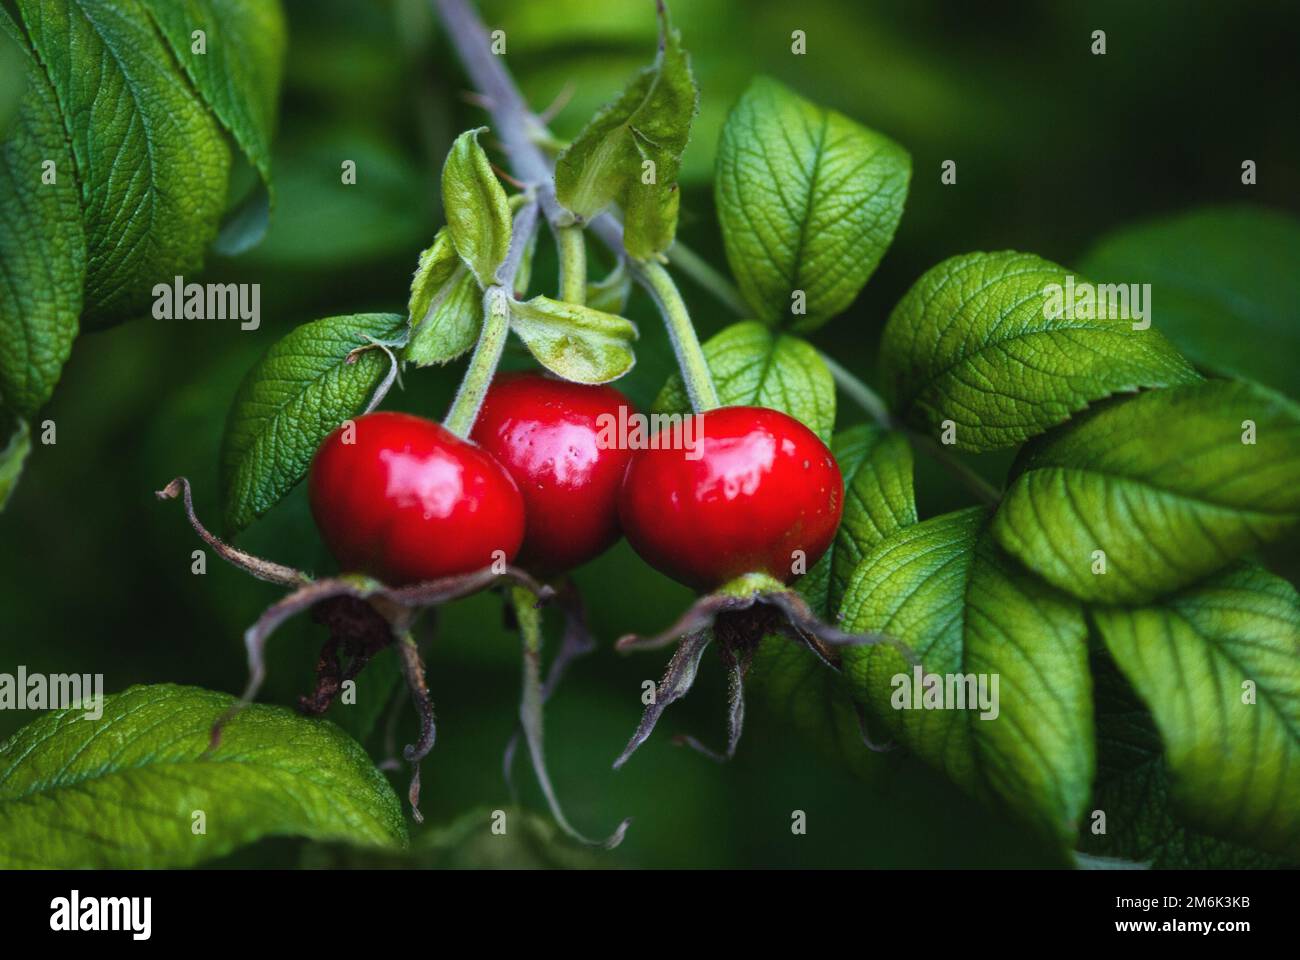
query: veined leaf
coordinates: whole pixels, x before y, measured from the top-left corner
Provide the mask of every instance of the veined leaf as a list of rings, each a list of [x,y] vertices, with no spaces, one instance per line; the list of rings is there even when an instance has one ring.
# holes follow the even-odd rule
[[[1106,652],[1094,650],[1091,668],[1094,686],[1098,753],[1095,791],[1091,807],[1105,815],[1104,832],[1093,832],[1094,816],[1089,816],[1080,833],[1081,850],[1089,855],[1121,859],[1153,868],[1204,867],[1245,868],[1279,866],[1281,862],[1267,854],[1210,836],[1180,822],[1173,807],[1163,745],[1155,722]]]
[[[0,407],[31,417],[50,397],[77,334],[85,271],[86,244],[82,225],[75,170],[55,94],[18,28],[0,6],[0,37],[8,40],[26,75],[26,87],[12,128],[0,143],[0,275]],[[55,181],[42,183],[46,161],[54,163]]]
[[[207,754],[212,725],[233,702],[231,696],[190,687],[161,685],[134,687],[103,699],[103,717],[91,720],[80,707],[43,716],[0,745],[0,867],[106,868],[182,867],[213,859],[264,836],[292,835],[365,844],[404,846],[407,839],[400,804],[388,783],[359,746],[329,722],[302,718],[285,709],[252,704],[224,727],[219,748]],[[195,815],[204,816],[205,833],[194,832]]]
[[[148,302],[155,284],[198,269],[224,209],[230,155],[217,124],[191,89],[177,75],[173,59],[139,0],[16,0],[29,37],[53,85],[70,141],[76,167],[57,171],[60,179],[75,179],[79,183],[88,251],[83,327],[99,327],[137,315]]]
[[[1196,381],[1196,373],[1161,334],[1153,329],[1133,329],[1134,320],[1071,316],[1052,298],[1051,287],[1083,283],[1063,268],[1029,253],[971,253],[947,259],[924,274],[894,308],[884,332],[881,357],[892,409],[932,435],[940,435],[946,420],[955,424],[955,445],[963,450],[984,451],[1016,445],[1051,428],[1092,403],[1116,393]]]
[[[915,683],[916,670],[892,646],[845,647],[842,664],[855,696],[870,707],[903,743],[974,795],[1000,801],[1064,845],[1072,845],[1089,795],[1094,764],[1092,701],[1087,668],[1087,630],[1080,605],[1022,571],[999,552],[987,534],[987,510],[975,507],[901,528],[866,554],[854,574],[841,605],[847,631],[874,631],[898,638],[919,655],[924,675],[937,674],[939,688]],[[997,707],[983,711],[976,702],[977,680],[984,682],[985,703]],[[946,709],[918,709],[925,702],[942,704]]]
[[[828,611],[837,613],[851,578],[861,559],[881,542],[899,530],[917,522],[913,482],[913,461],[911,447],[901,434],[870,425],[859,425],[835,435],[832,448],[844,478],[845,500],[843,516],[829,555]]]
[[[302,325],[274,344],[244,379],[232,405],[222,443],[221,472],[225,525],[232,536],[271,508],[305,476],[319,443],[344,420],[362,413],[394,363],[384,351],[374,346],[375,341],[391,343],[402,335],[406,318],[392,314],[358,314],[321,319]]]
[[[728,260],[743,295],[757,316],[770,323],[788,322],[794,330],[812,330],[849,306],[877,267],[898,226],[910,178],[910,155],[893,141],[837,113],[807,101],[768,77],[755,78],[732,110],[723,129],[716,161],[715,194]],[[796,290],[806,296],[804,315],[791,313]]]
[[[1298,397],[1300,391],[1300,287],[1300,221],[1284,212],[1242,205],[1199,209],[1185,214],[1126,227],[1100,240],[1079,265],[1084,274],[1108,282],[1150,282],[1153,295],[1153,322],[1190,359],[1204,369],[1245,377]]]
[[[1242,564],[1148,608],[1098,607],[1091,612],[1106,647],[1153,715],[1165,745],[1172,798],[1184,819],[1217,834],[1292,858],[1300,858],[1300,654],[1300,597],[1289,583],[1257,567]]]
[[[1209,382],[1150,392],[1105,405],[1025,449],[1017,466],[1018,473],[999,508],[993,530],[999,542],[1035,572],[1082,599],[1108,603],[1142,603],[1189,584],[1293,528],[1300,515],[1300,406],[1257,385],[1226,381]]]
[[[240,211],[236,216],[250,217],[256,228],[242,234],[237,244],[221,252],[236,254],[256,243],[265,231],[273,189],[271,174],[271,146],[286,43],[285,17],[278,0],[144,0],[175,58],[203,100],[233,138],[260,176],[261,188],[245,202],[257,212]],[[197,51],[194,31],[203,30],[202,51]]]
[[[459,255],[473,273],[482,289],[495,282],[495,274],[507,256],[511,237],[512,219],[508,198],[477,138],[485,127],[463,133],[457,138],[447,156],[442,173],[442,198],[448,231]]]
[[[19,105],[26,93],[30,63],[30,58],[24,42],[12,29],[12,22],[6,12],[0,20],[0,142],[6,138],[18,111]]]
[[[779,409],[802,422],[828,442],[835,422],[836,397],[832,375],[816,349],[801,338],[773,331],[759,321],[741,321],[724,329],[702,345],[722,405],[755,405]],[[665,385],[653,407],[658,412],[690,412],[691,408],[680,374],[674,374]]]
[[[474,347],[482,326],[482,293],[473,274],[457,254],[448,228],[439,229],[432,245],[420,254],[418,267],[412,282],[409,308],[410,338],[403,353],[405,359],[419,366],[450,362]]]
[[[600,110],[557,160],[555,177],[557,201],[585,221],[615,202],[624,212],[624,246],[633,257],[645,259],[665,251],[674,240],[680,197],[676,179],[698,104],[698,93],[678,30],[672,29],[665,6],[660,3],[660,44],[654,63],[636,76],[615,101]]]
[[[637,337],[636,326],[627,319],[586,307],[537,296],[528,301],[511,301],[511,326],[539,362],[550,371],[567,380],[591,384],[605,383],[621,377],[631,369],[636,359],[631,346]]]

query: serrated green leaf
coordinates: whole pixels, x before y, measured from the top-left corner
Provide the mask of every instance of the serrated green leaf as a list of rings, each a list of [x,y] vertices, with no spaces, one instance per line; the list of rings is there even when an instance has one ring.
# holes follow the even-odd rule
[[[984,451],[1016,445],[1060,423],[1092,403],[1116,393],[1191,382],[1199,377],[1165,338],[1153,328],[1134,330],[1132,319],[1088,319],[1055,312],[1048,286],[1068,284],[1069,271],[1037,256],[1009,251],[952,256],[925,273],[894,308],[883,335],[881,358],[892,410],[937,438],[946,420],[955,423],[955,445],[963,450]]]
[[[286,41],[285,17],[278,0],[143,0],[188,79],[260,175],[260,186],[235,214],[222,232],[221,252],[231,255],[244,251],[260,240],[268,224],[269,210],[274,194],[271,173],[271,142],[274,131]],[[203,51],[196,53],[194,31],[203,30]]]
[[[1204,834],[1179,821],[1171,805],[1169,780],[1161,738],[1153,719],[1105,651],[1094,651],[1091,667],[1093,679],[1098,752],[1096,784],[1091,809],[1105,814],[1104,832],[1093,832],[1095,820],[1090,814],[1080,833],[1080,849],[1090,855],[1114,858],[1156,868],[1243,868],[1280,866],[1281,862],[1267,854]]]
[[[362,413],[393,363],[383,350],[372,347],[372,340],[391,342],[402,334],[406,319],[396,314],[356,314],[321,319],[300,326],[272,346],[246,376],[237,393],[226,424],[221,453],[221,481],[226,529],[233,535],[269,510],[305,476],[318,445],[344,420]]]
[[[875,270],[891,242],[902,212],[910,178],[910,155],[890,139],[838,113],[809,102],[769,77],[755,78],[732,110],[723,128],[716,161],[715,193],[728,261],[745,298],[757,316],[771,323],[788,322],[794,330],[813,330],[849,306]],[[804,292],[806,314],[792,315],[794,291]]]
[[[511,301],[511,326],[540,364],[562,378],[580,383],[597,384],[611,381],[626,374],[636,362],[632,346],[638,335],[635,325],[627,319],[586,307],[538,296],[526,301]]]
[[[88,252],[82,327],[95,329],[139,314],[150,300],[154,285],[199,269],[225,205],[230,152],[215,121],[176,69],[175,63],[139,0],[62,0],[16,0],[30,39],[55,91],[71,144],[75,167],[58,171],[60,178],[76,178],[80,189]]]
[[[1153,289],[1153,323],[1200,368],[1249,378],[1297,397],[1300,389],[1300,293],[1300,221],[1284,212],[1249,206],[1203,208],[1174,217],[1131,225],[1104,237],[1084,258],[1079,268],[1090,277],[1109,282],[1151,282]]]
[[[1151,711],[1165,746],[1173,800],[1185,821],[1248,845],[1300,859],[1300,656],[1300,598],[1290,584],[1260,568],[1242,564],[1153,606],[1136,608],[1094,607],[1092,616],[1111,656]]]
[[[1107,404],[1025,449],[994,523],[994,533],[1002,546],[1047,580],[1083,599],[1109,603],[1142,603],[1191,583],[1265,543],[1281,538],[1300,518],[1300,406],[1260,386],[1227,381],[1209,382],[1151,392]],[[1247,419],[1255,423],[1256,443],[1242,443]]]
[[[759,321],[741,321],[724,329],[702,345],[722,405],[755,405],[778,409],[801,421],[825,441],[829,441],[835,422],[836,396],[832,375],[817,350],[801,338],[774,331]],[[691,408],[680,374],[674,374],[666,383],[654,405],[655,412],[690,412]]]
[[[448,229],[439,230],[432,245],[420,254],[419,263],[412,282],[408,309],[410,337],[403,353],[404,359],[419,366],[447,363],[471,349],[477,340],[483,322],[482,293],[473,275],[457,254]]]
[[[30,60],[24,44],[12,30],[12,22],[7,13],[0,12],[0,58],[0,142],[7,137],[11,124],[16,118],[19,105],[26,93]]]
[[[860,563],[846,591],[843,607],[845,630],[876,631],[899,639],[918,654],[925,674],[972,676],[985,676],[989,696],[997,677],[997,717],[986,718],[976,709],[895,709],[903,690],[892,678],[914,679],[914,668],[892,646],[845,647],[842,664],[855,696],[871,708],[903,743],[974,795],[1003,804],[1063,844],[1072,845],[1090,790],[1094,759],[1091,691],[1087,671],[1087,630],[1080,605],[1015,567],[993,544],[987,533],[987,510],[975,507],[904,527],[872,549]]]
[[[841,523],[829,552],[827,610],[837,612],[853,573],[863,556],[898,530],[917,522],[913,482],[913,460],[911,448],[904,435],[869,425],[860,425],[837,434],[831,446],[844,478],[845,500]]]
[[[495,274],[507,256],[511,237],[512,219],[508,198],[477,138],[485,127],[463,133],[457,138],[447,156],[442,173],[442,200],[449,233],[459,255],[475,276],[482,289],[495,282]]]
[[[26,459],[30,452],[30,429],[27,421],[0,410],[0,440],[4,440],[4,446],[0,448],[0,510],[4,509],[18,482]]]
[[[212,725],[235,700],[228,695],[192,687],[159,685],[134,687],[103,699],[103,716],[91,721],[79,707],[46,715],[22,729],[0,747],[0,866],[60,868],[155,868],[188,866],[215,858],[265,836],[286,835],[388,846],[405,846],[407,838],[400,803],[389,784],[356,742],[328,722],[303,718],[283,708],[252,704],[226,725],[216,751],[208,753]],[[204,814],[206,833],[192,830],[196,811]]]
[[[616,100],[602,108],[557,159],[555,178],[557,201],[585,221],[617,202],[623,211],[625,248],[634,258],[645,259],[665,251],[674,240],[680,197],[676,179],[698,104],[698,92],[679,32],[671,27],[665,7],[660,3],[660,42],[654,63],[636,76]],[[652,168],[653,182],[644,182]]]
[[[0,280],[0,406],[30,417],[50,398],[78,331],[86,253],[75,171],[54,91],[19,31],[4,9],[0,6],[0,36],[8,40],[26,75],[26,87],[12,128],[0,145]],[[46,160],[55,162],[55,183],[41,183]]]

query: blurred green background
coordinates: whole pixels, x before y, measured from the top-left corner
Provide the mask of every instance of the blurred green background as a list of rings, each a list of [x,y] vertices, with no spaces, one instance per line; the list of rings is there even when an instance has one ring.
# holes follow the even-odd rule
[[[299,322],[359,310],[403,310],[417,255],[439,226],[438,171],[452,137],[485,119],[463,96],[464,81],[423,0],[288,0],[290,48],[275,159],[278,204],[267,240],[239,260],[210,262],[205,279],[261,283],[263,326],[246,334],[230,323],[142,320],[80,339],[46,417],[57,422],[57,445],[35,447],[24,478],[0,521],[0,671],[103,672],[107,690],[166,680],[237,692],[246,678],[241,632],[278,593],[211,559],[206,577],[189,572],[196,541],[176,505],[156,502],[152,492],[180,473],[193,479],[199,515],[217,522],[217,452],[227,407],[244,372],[267,347]],[[1300,128],[1290,104],[1296,89],[1297,6],[1273,3],[991,3],[829,0],[678,0],[672,11],[692,54],[703,101],[684,171],[681,240],[725,268],[709,184],[717,133],[731,103],[755,72],[771,73],[809,97],[892,136],[913,154],[913,184],[895,244],[853,309],[816,334],[817,343],[870,381],[881,327],[893,303],[927,267],[956,252],[1014,247],[1072,265],[1102,233],[1128,222],[1209,203],[1251,202],[1296,212],[1300,195]],[[778,717],[753,709],[737,761],[722,767],[670,744],[677,731],[720,742],[725,714],[721,664],[707,655],[695,693],[668,712],[656,735],[619,774],[608,769],[640,717],[640,683],[659,676],[665,656],[616,657],[608,645],[620,633],[660,629],[690,597],[619,546],[579,575],[603,649],[578,664],[546,715],[552,773],[573,822],[594,834],[636,816],[623,848],[594,862],[620,866],[969,866],[1053,862],[1023,829],[970,801],[906,756],[867,757],[857,776],[816,754]],[[449,607],[425,639],[440,741],[425,765],[425,847],[470,844],[453,864],[550,862],[534,850],[483,851],[482,838],[487,810],[510,803],[499,764],[515,715],[519,681],[517,640],[501,626],[500,598],[487,594]],[[650,0],[521,0],[483,4],[486,22],[507,31],[507,63],[539,110],[570,84],[574,95],[552,126],[567,138],[652,55],[656,27]],[[300,489],[238,541],[252,551],[321,572],[328,569]],[[264,700],[289,704],[308,689],[321,630],[302,619],[276,634]],[[671,352],[648,302],[637,293],[629,310],[643,328],[636,370],[619,386],[647,406],[672,368]],[[367,673],[359,705],[330,712],[383,758],[383,724],[373,722],[395,675],[387,653]],[[462,366],[411,373],[385,405],[436,417],[442,415]],[[240,852],[226,863],[272,865],[339,863],[348,855],[277,839]],[[923,517],[969,502],[934,466],[918,463],[918,497]],[[685,284],[703,337],[732,320],[708,294]],[[554,285],[554,255],[540,244],[536,290]],[[545,810],[523,764],[516,773],[525,807]],[[0,712],[0,739],[34,717],[21,712]],[[1240,184],[1241,160],[1258,162],[1258,185]],[[357,185],[339,184],[341,160],[357,161]],[[807,55],[790,54],[791,30],[807,31]],[[1106,30],[1108,54],[1090,55],[1092,30]],[[957,185],[940,185],[940,164],[957,161]],[[808,834],[792,836],[791,811],[807,812]],[[997,478],[1005,457],[978,465]],[[841,426],[861,419],[842,403]],[[399,733],[414,733],[406,710]]]

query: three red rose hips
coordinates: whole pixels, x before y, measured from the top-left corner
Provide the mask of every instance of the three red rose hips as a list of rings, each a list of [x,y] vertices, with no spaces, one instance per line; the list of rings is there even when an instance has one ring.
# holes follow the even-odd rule
[[[636,414],[625,397],[613,387],[580,385],[536,374],[503,374],[494,379],[468,442],[430,420],[399,413],[371,413],[337,430],[323,442],[310,469],[309,496],[314,517],[329,549],[344,569],[367,573],[395,586],[471,572],[503,559],[547,577],[577,567],[609,548],[622,530],[647,564],[688,585],[707,590],[748,572],[763,572],[785,582],[812,566],[833,540],[842,513],[843,485],[839,469],[827,446],[803,424],[776,410],[753,407],[722,407],[671,427],[638,450],[614,429]]]

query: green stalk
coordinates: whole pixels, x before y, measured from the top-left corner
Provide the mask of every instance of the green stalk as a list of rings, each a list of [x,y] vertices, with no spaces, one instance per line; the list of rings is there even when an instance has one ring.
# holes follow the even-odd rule
[[[497,272],[497,283],[487,287],[483,295],[483,325],[469,365],[451,406],[442,425],[464,439],[471,431],[486,393],[495,375],[510,330],[512,291],[527,248],[537,226],[538,206],[537,202],[527,202],[515,213],[509,249],[505,260]]]
[[[582,226],[576,224],[554,228],[559,258],[560,278],[559,299],[575,305],[585,305],[586,299],[587,272],[585,239]]]
[[[975,495],[987,504],[997,504],[1003,496],[1000,491],[944,446],[926,435],[910,430],[895,422],[879,395],[849,371],[823,352],[822,357],[840,390],[853,401],[881,427],[906,432],[915,443],[957,478]]]
[[[892,429],[893,423],[886,404],[877,393],[827,354],[822,351],[821,356],[838,387],[879,425]]]
[[[693,410],[703,412],[721,406],[705,356],[690,318],[688,310],[672,277],[663,266],[655,262],[633,262],[632,265],[656,300],[668,331]]]
[[[505,346],[510,326],[510,314],[509,299],[504,289],[495,285],[488,288],[483,297],[484,320],[482,329],[467,370],[442,425],[462,439],[469,436],[484,398],[494,376]]]

